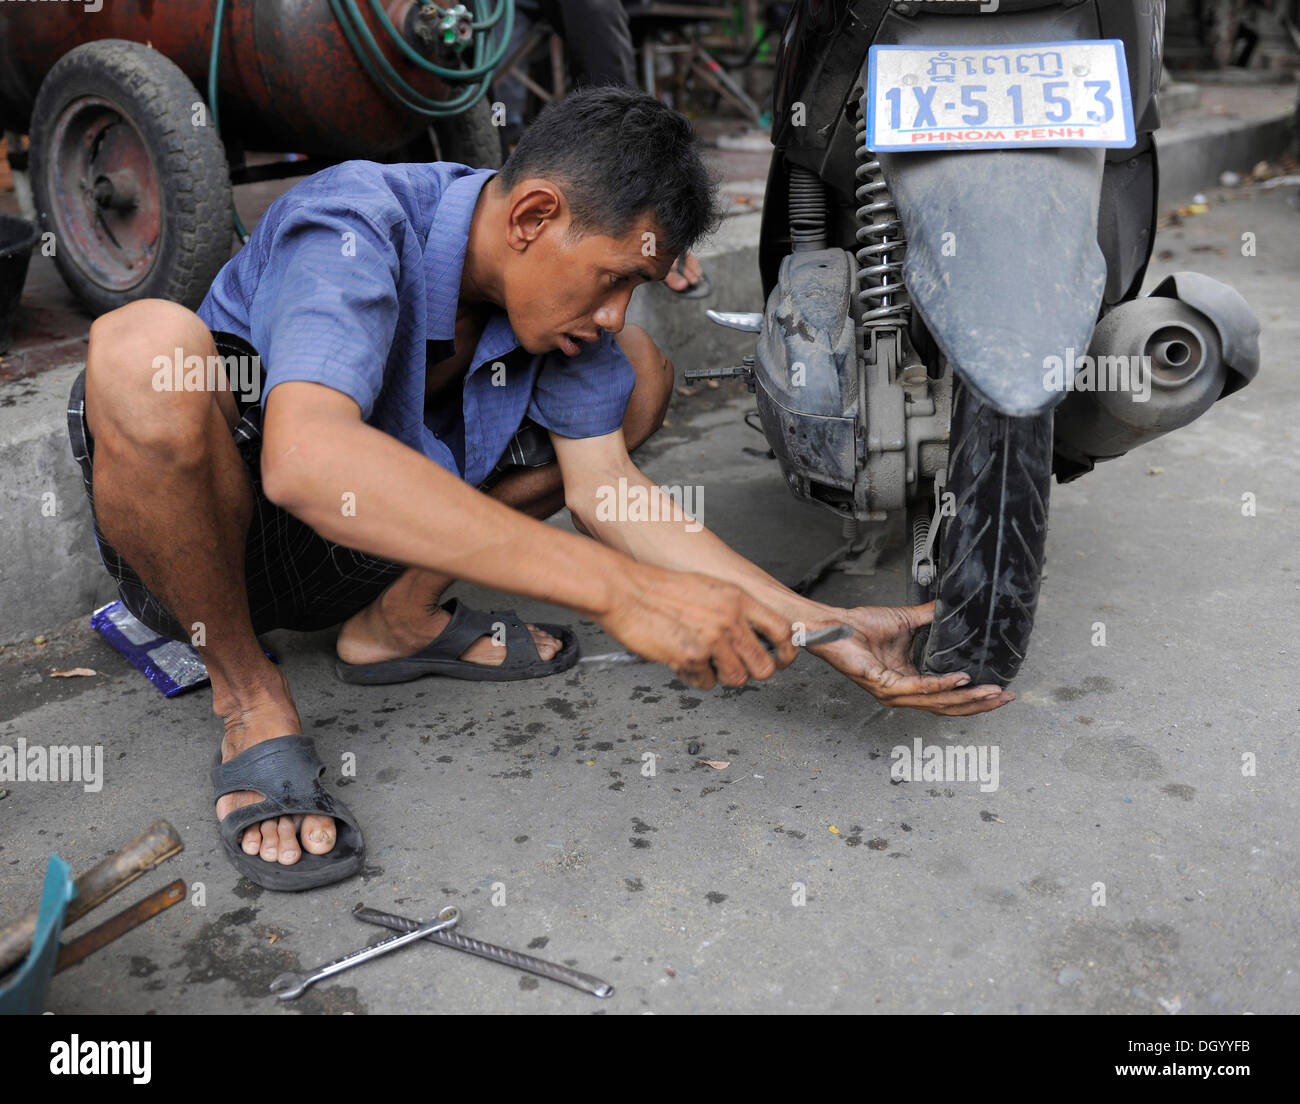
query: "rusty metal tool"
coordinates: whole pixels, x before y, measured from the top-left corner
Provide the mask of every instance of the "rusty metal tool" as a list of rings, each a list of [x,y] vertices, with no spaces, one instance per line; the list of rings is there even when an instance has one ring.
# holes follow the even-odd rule
[[[119,913],[78,938],[62,945],[56,961],[55,974],[75,964],[137,926],[184,899],[187,886],[183,880],[177,879],[167,886]]]
[[[407,944],[454,926],[459,921],[460,913],[454,906],[448,906],[440,912],[437,920],[424,924],[413,922],[413,930],[343,956],[308,973],[286,972],[279,975],[271,982],[270,989],[281,1000],[293,999],[299,996],[311,985],[318,981],[395,950]]]
[[[423,937],[428,941],[472,954],[562,983],[601,998],[610,997],[614,991],[613,986],[599,978],[519,952],[474,939],[457,932],[439,931]],[[417,922],[404,917],[359,905],[353,909],[353,915],[364,921],[400,931],[414,932],[419,926]]]
[[[174,828],[166,820],[159,820],[137,838],[75,879],[76,895],[68,906],[64,923],[69,925],[154,867],[182,850],[183,842]],[[37,924],[38,908],[34,907],[16,921],[0,931],[0,974],[23,959],[31,948]]]
[[[800,647],[811,647],[844,639],[852,635],[854,631],[851,626],[841,623],[807,634]],[[627,651],[621,651],[584,657],[579,660],[579,664],[627,664],[648,662],[645,658]],[[766,643],[769,652],[774,651],[772,644]]]

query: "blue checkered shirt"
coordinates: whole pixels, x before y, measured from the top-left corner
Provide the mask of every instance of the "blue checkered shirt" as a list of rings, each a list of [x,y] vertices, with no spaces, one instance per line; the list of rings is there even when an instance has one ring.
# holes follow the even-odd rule
[[[612,433],[621,425],[635,380],[633,368],[610,333],[571,359],[558,350],[535,356],[522,349],[503,310],[494,311],[478,341],[461,394],[425,405],[425,367],[453,355],[456,311],[471,219],[480,190],[495,171],[442,162],[390,165],[352,160],[307,177],[272,204],[241,251],[221,269],[197,313],[211,329],[235,333],[258,349],[267,376],[261,402],[280,383],[293,380],[321,383],[355,399],[364,421],[412,447],[476,487],[490,473],[526,417],[563,437],[586,438]]]

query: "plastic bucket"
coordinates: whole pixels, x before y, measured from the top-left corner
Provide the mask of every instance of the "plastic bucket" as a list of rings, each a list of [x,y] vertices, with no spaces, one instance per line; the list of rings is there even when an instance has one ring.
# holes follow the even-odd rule
[[[32,251],[39,235],[38,227],[28,220],[0,213],[0,353],[7,352],[11,345],[13,330]]]

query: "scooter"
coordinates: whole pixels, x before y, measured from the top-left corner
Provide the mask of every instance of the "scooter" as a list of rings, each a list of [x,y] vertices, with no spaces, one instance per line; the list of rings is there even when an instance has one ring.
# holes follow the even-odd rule
[[[937,601],[933,624],[915,639],[914,660],[923,673],[968,672],[974,683],[1011,683],[1027,653],[1043,571],[1050,479],[1065,482],[1193,420],[1257,375],[1259,324],[1239,292],[1202,274],[1180,271],[1139,298],[1156,228],[1158,93],[1162,54],[1164,0],[796,0],[783,29],[775,72],[772,155],[761,228],[760,265],[766,307],[762,314],[710,311],[715,322],[758,334],[755,353],[739,368],[695,375],[742,375],[755,395],[761,427],[791,491],[843,518],[847,552],[861,551],[896,517],[911,538],[909,602]]]

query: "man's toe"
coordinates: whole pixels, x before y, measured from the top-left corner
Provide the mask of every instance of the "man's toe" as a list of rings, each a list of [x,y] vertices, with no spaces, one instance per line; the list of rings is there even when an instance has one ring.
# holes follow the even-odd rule
[[[297,862],[300,856],[297,834],[297,829],[292,818],[288,816],[280,816],[278,823],[278,833],[279,837],[278,852],[278,862],[283,865],[291,865]]]
[[[562,642],[544,631],[539,629],[535,626],[530,625],[529,628],[540,657],[544,661],[548,661],[558,654],[562,648]]]
[[[278,820],[270,819],[260,823],[262,844],[259,853],[262,859],[269,862],[275,862],[278,856],[279,841]]]
[[[243,831],[241,841],[242,850],[249,855],[254,855],[259,853],[262,843],[260,824],[255,823],[249,826]]]
[[[304,849],[311,854],[325,854],[331,850],[336,841],[336,831],[333,819],[313,814],[304,817],[299,833],[299,838]]]

